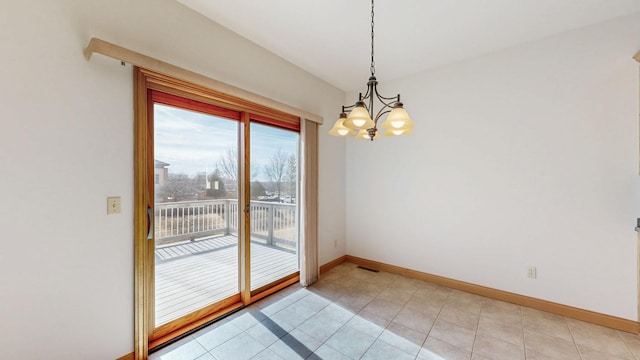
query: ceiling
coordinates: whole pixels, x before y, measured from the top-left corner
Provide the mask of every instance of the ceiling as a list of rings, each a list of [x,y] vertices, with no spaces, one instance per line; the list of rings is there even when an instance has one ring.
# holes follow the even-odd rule
[[[375,4],[375,50],[376,76],[382,81],[402,77],[432,68],[556,34],[640,11],[640,0],[378,0]],[[351,91],[364,87],[369,75],[370,55],[370,0],[177,0],[218,23],[344,91]]]

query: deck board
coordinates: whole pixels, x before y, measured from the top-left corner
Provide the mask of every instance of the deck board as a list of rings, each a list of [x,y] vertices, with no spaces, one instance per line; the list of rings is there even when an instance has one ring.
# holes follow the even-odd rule
[[[157,248],[156,253],[156,326],[160,325],[238,293],[238,256],[237,237],[233,235],[223,235],[204,240]],[[298,271],[297,255],[293,252],[251,241],[251,266],[252,290]]]

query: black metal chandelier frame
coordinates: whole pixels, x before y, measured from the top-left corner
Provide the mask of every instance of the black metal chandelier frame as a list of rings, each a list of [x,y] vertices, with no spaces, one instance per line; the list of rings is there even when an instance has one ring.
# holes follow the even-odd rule
[[[394,108],[403,107],[399,94],[393,97],[385,97],[379,94],[377,87],[378,83],[375,73],[374,44],[374,24],[375,26],[374,17],[375,13],[374,0],[371,0],[371,63],[370,67],[371,75],[367,83],[367,90],[365,94],[359,93],[359,99],[354,105],[342,106],[342,112],[340,115],[341,118],[346,118],[347,116],[346,112],[360,106],[364,107],[368,112],[370,117],[374,122],[374,128],[367,129],[371,141],[373,141],[377,131],[378,121],[383,115],[391,112]],[[374,118],[374,99],[376,99],[383,105]]]

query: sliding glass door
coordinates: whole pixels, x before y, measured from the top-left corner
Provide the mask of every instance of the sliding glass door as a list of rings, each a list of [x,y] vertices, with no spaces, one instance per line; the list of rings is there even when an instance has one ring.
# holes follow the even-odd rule
[[[137,334],[144,334],[145,345],[152,348],[235,309],[248,304],[298,279],[299,185],[299,120],[274,112],[276,119],[246,111],[239,105],[231,105],[203,96],[201,91],[167,90],[168,84],[159,81],[137,94],[145,99],[144,112],[139,102],[136,111],[143,114],[136,126],[136,318]]]
[[[238,239],[237,235],[238,213],[237,195],[238,173],[238,120],[222,116],[238,117],[232,112],[227,112],[212,106],[195,106],[181,98],[159,93],[153,93],[154,143],[154,201],[155,327],[160,326],[239,294],[238,277]]]
[[[251,290],[254,291],[295,273],[299,270],[298,257],[298,193],[298,163],[299,133],[268,124],[252,121],[250,129],[251,139],[250,143],[251,163],[251,198],[250,202],[251,226]]]

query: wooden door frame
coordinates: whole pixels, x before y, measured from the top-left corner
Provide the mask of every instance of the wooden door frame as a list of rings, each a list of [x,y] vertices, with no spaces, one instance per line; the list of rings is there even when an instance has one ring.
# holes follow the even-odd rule
[[[296,123],[301,123],[299,117],[242,99],[142,68],[134,67],[134,354],[136,359],[147,359],[151,341],[152,347],[169,339],[170,334],[154,337],[152,321],[155,317],[154,308],[154,272],[150,270],[154,261],[151,242],[147,235],[153,226],[153,212],[149,213],[147,209],[153,209],[153,142],[153,124],[149,117],[153,112],[153,103],[149,101],[150,90],[155,90],[197,101],[241,112],[239,138],[239,164],[249,164],[250,151],[248,139],[251,119],[257,117],[269,118],[289,127]],[[250,236],[244,236],[250,233],[250,215],[248,211],[243,211],[244,216],[239,216],[239,275],[240,295],[222,301],[223,306],[215,306],[205,309],[208,315],[175,331],[184,333],[201,326],[227,312],[249,304],[299,280],[299,273],[285,279],[271,288],[258,294],[251,294],[250,285]],[[239,166],[239,208],[246,209],[250,198],[250,173],[243,166]]]
[[[250,287],[250,265],[251,261],[250,252],[250,247],[251,221],[249,208],[250,194],[250,172],[245,164],[250,164],[250,115],[246,112],[241,112],[241,130],[239,136],[239,157],[238,161],[239,177],[238,199],[239,209],[243,209],[242,214],[239,218],[238,231],[250,236],[242,236],[238,246],[239,256],[239,272],[240,276],[239,283],[240,295],[241,301],[245,304],[249,304],[251,300]]]
[[[636,282],[637,286],[637,318],[640,323],[640,232],[637,236],[637,269],[636,274],[637,278]],[[640,50],[633,57],[636,61],[640,63]],[[639,86],[638,84],[639,93],[637,94],[640,99],[640,74],[639,77]],[[638,116],[640,121],[640,107]],[[640,226],[640,219],[638,222],[638,226]],[[640,173],[640,163],[639,165],[639,175]],[[635,229],[638,231],[638,228]],[[640,147],[639,152],[640,154]]]
[[[147,211],[149,205],[151,207],[147,184],[149,176],[148,170],[149,148],[149,138],[147,118],[148,110],[147,91],[148,87],[147,78],[144,73],[135,68],[134,73],[134,198],[134,353],[136,359],[147,359],[148,354],[149,324],[149,315],[147,306],[150,302],[149,275],[147,270],[148,264],[148,245],[147,233],[151,226]],[[144,227],[148,228],[146,233]]]

